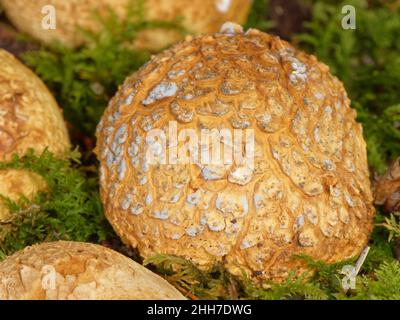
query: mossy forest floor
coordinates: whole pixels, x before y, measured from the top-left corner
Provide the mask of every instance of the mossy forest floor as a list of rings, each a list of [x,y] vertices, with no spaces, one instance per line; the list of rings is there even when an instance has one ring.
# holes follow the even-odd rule
[[[63,108],[76,149],[72,152],[67,160],[56,160],[48,151],[39,156],[29,154],[22,158],[15,157],[11,163],[1,163],[0,168],[26,168],[43,175],[49,186],[49,192],[40,194],[31,202],[24,199],[17,203],[8,202],[15,215],[6,225],[0,227],[0,260],[12,253],[34,243],[63,239],[99,243],[117,250],[137,260],[139,255],[121,243],[104,217],[98,191],[97,162],[92,151],[95,144],[94,130],[108,102],[124,79],[147,61],[152,53],[129,49],[123,44],[132,40],[138,30],[152,26],[160,22],[143,20],[143,11],[138,10],[122,23],[111,14],[104,22],[104,29],[101,34],[85,33],[91,45],[74,50],[67,49],[58,44],[48,47],[44,47],[6,27],[7,21],[3,16],[0,26],[0,46],[16,53],[45,81]],[[332,0],[312,1],[255,0],[246,28],[253,27],[277,34],[317,57],[329,65],[333,73],[343,81],[364,129],[364,134],[368,147],[368,156],[372,179],[382,175],[400,154],[400,1],[378,0],[350,0],[342,2]],[[371,236],[369,254],[358,275],[355,289],[344,291],[341,284],[343,276],[340,272],[342,266],[353,261],[330,265],[304,257],[296,257],[306,261],[315,273],[299,277],[291,276],[282,284],[266,282],[262,287],[253,286],[250,281],[232,277],[219,265],[208,272],[202,272],[189,262],[177,257],[159,255],[145,262],[151,268],[165,277],[191,298],[198,299],[400,299],[400,251],[399,247],[400,225],[396,206],[377,207],[374,230]],[[342,8],[346,3],[356,7],[356,30],[341,29]],[[176,28],[184,33],[178,22],[163,25],[168,28]]]

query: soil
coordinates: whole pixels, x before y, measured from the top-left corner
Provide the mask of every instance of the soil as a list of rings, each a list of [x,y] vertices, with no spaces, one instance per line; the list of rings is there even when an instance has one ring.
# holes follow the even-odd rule
[[[30,50],[34,50],[38,48],[38,46],[31,42],[26,41],[22,41],[18,39],[18,33],[4,18],[0,20],[0,48],[4,49],[10,52],[19,57],[25,52]]]
[[[305,31],[304,22],[311,18],[311,8],[310,4],[303,0],[269,0],[269,6],[267,14],[266,12],[266,17],[274,22],[275,27],[270,31],[275,34],[286,40],[290,40],[294,34],[300,33]]]

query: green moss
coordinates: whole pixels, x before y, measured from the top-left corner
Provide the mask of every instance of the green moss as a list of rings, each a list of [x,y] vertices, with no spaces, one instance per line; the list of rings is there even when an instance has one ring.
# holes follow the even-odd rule
[[[266,31],[270,29],[274,26],[273,22],[268,20],[265,18],[267,14],[268,10],[268,0],[254,0],[248,17],[247,22],[244,26],[244,29],[253,28],[260,29],[258,30]]]
[[[400,237],[400,224],[399,220],[400,216],[400,212],[395,212],[390,214],[390,217],[385,217],[383,222],[380,225],[386,228],[389,232],[389,241],[394,240],[392,239]]]
[[[304,299],[321,300],[328,299],[328,293],[322,289],[319,283],[308,280],[308,275],[296,276],[290,273],[286,280],[282,283],[267,282],[263,287],[270,287],[267,289],[254,286],[249,280],[245,287],[245,294],[243,298],[248,299],[277,300],[290,299]]]
[[[339,293],[334,296],[338,299],[367,300],[400,300],[400,263],[396,260],[391,262],[384,262],[376,269],[373,276],[362,276],[357,278],[356,286],[354,290],[352,290],[351,294]]]
[[[191,297],[196,297],[202,299],[253,299],[260,300],[308,299],[399,299],[400,271],[400,263],[394,260],[381,262],[374,270],[369,272],[363,267],[359,276],[357,276],[355,289],[343,290],[341,269],[345,265],[354,264],[354,260],[345,261],[335,264],[327,264],[321,261],[315,261],[309,257],[304,256],[298,257],[304,260],[311,271],[298,276],[291,272],[286,279],[280,283],[269,281],[256,285],[245,275],[239,278],[231,275],[221,266],[217,266],[207,271],[201,271],[189,261],[178,257],[159,254],[145,261],[156,272],[163,275],[166,279]]]
[[[89,168],[79,167],[79,155],[76,151],[70,154],[68,158],[64,160],[57,159],[48,151],[44,151],[42,155],[36,156],[31,152],[22,158],[15,156],[10,163],[0,163],[0,170],[11,169],[21,169],[33,171],[43,177],[48,186],[48,192],[43,192],[37,195],[33,201],[22,199],[17,203],[9,201],[9,206],[12,213],[12,217],[9,222],[0,227],[3,239],[0,243],[0,251],[3,255],[8,255],[29,245],[43,241],[68,240],[98,242],[104,239],[113,232],[104,216],[99,197],[98,179],[94,174],[96,168]]]

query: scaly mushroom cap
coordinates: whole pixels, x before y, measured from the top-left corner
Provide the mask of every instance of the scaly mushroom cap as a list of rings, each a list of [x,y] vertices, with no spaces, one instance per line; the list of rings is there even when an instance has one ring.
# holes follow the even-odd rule
[[[46,190],[47,185],[43,178],[37,174],[33,172],[21,170],[7,169],[9,170],[0,170],[0,195],[4,196],[13,201],[17,201],[23,196],[29,199],[33,199],[38,192]],[[8,208],[5,202],[0,201],[0,222],[6,222],[10,217]],[[0,224],[0,239],[1,241],[3,231],[7,231],[4,225],[2,227]]]
[[[0,49],[0,162],[10,161],[14,153],[23,156],[31,148],[39,155],[46,147],[57,156],[61,156],[70,148],[70,144],[67,129],[63,119],[61,111],[48,89],[38,77],[8,52]],[[23,195],[30,198],[45,185],[41,177],[33,173],[20,170],[0,170],[0,194],[17,201]],[[0,202],[0,221],[6,218],[8,214],[4,204]]]
[[[128,78],[110,103],[98,127],[97,153],[101,163],[101,193],[107,217],[124,242],[138,248],[145,258],[158,252],[183,256],[206,268],[221,260],[231,273],[240,275],[242,269],[260,278],[282,279],[291,270],[301,270],[299,259],[292,259],[292,255],[301,253],[331,263],[359,254],[369,238],[374,213],[362,126],[355,121],[356,112],[349,106],[350,102],[340,81],[329,73],[329,68],[314,57],[297,50],[285,41],[253,29],[243,33],[240,26],[226,23],[218,34],[203,36],[183,42],[156,56],[135,74]],[[254,132],[254,167],[236,160],[231,164],[169,163],[173,148],[181,150],[185,140],[179,139],[178,146],[169,137],[175,120],[178,134],[184,129],[192,129],[200,136],[201,129],[232,129]],[[166,164],[150,164],[147,156],[168,149]],[[152,138],[153,128],[165,133],[169,144],[163,149],[162,140]],[[198,150],[212,151],[201,139]],[[221,140],[229,148],[229,140]]]
[[[97,245],[86,243],[62,241],[58,242],[46,243],[25,248],[0,263],[0,300],[115,300],[119,299],[130,300],[162,299],[169,300],[179,300],[186,299],[175,288],[162,278],[130,259],[110,249]]]
[[[18,29],[29,34],[46,43],[57,40],[71,47],[83,44],[83,39],[77,30],[78,26],[96,31],[100,27],[93,13],[95,11],[101,15],[107,13],[111,7],[121,17],[125,17],[128,5],[133,0],[50,0],[37,0],[33,1],[19,0],[0,0],[0,3],[4,8],[9,18]],[[149,20],[155,20],[172,21],[179,17],[183,18],[183,25],[190,32],[198,33],[216,32],[222,23],[229,20],[241,23],[246,21],[251,4],[251,0],[145,0],[145,18]],[[156,28],[141,32],[135,46],[143,48],[160,49],[179,40],[181,36],[177,31]],[[47,11],[42,12],[42,8],[51,4],[56,10],[56,29],[43,29],[42,23]],[[135,0],[132,5],[140,5]]]

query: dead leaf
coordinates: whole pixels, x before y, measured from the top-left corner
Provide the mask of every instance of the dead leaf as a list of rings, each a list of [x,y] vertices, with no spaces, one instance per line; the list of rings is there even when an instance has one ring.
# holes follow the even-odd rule
[[[376,180],[373,185],[373,189],[375,200],[375,205],[382,205],[387,212],[392,212],[400,210],[400,158],[398,158],[392,165],[384,175]]]

